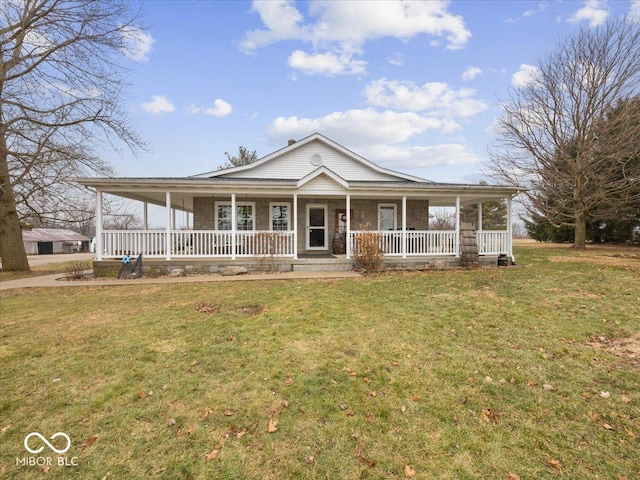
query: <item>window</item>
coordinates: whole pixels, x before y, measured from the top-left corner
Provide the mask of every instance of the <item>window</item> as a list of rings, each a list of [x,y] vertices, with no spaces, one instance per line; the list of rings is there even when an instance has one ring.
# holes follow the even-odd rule
[[[286,231],[290,230],[290,203],[269,203],[270,217],[270,229],[273,231]]]
[[[378,204],[378,229],[382,231],[387,230],[396,230],[396,204]]]
[[[236,203],[236,230],[243,231],[247,231],[254,230],[254,219],[255,203]],[[231,203],[223,202],[216,202],[216,224],[217,230],[232,230],[232,208]]]

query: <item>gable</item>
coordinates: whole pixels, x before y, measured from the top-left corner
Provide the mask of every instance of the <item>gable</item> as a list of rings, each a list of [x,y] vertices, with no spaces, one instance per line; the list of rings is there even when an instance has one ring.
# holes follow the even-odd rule
[[[339,177],[348,182],[356,181],[373,182],[390,182],[425,181],[423,179],[385,169],[374,164],[325,137],[316,133],[269,155],[252,164],[195,176],[202,178],[223,178],[246,179],[299,180],[305,177],[320,167],[325,167]]]

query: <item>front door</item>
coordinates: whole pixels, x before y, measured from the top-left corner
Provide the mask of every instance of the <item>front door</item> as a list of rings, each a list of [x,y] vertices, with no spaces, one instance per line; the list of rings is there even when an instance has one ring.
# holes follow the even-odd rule
[[[307,250],[327,250],[327,238],[328,234],[327,221],[327,205],[308,204],[307,207],[307,225],[306,246]]]

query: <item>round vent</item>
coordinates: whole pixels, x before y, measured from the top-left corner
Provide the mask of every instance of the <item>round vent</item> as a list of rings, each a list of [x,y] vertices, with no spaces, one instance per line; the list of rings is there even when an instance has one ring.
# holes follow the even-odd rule
[[[310,161],[314,166],[318,166],[322,164],[322,157],[317,153],[312,155]]]

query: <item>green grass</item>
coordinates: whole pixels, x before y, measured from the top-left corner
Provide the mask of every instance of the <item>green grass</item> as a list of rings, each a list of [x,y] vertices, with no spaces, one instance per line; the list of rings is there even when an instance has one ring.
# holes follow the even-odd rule
[[[575,252],[569,249],[520,247],[517,267],[460,271],[390,274],[343,280],[273,281],[73,288],[11,291],[1,293],[0,368],[0,477],[11,479],[42,478],[42,468],[16,465],[16,457],[25,457],[24,436],[35,430],[48,437],[61,430],[73,439],[67,457],[77,457],[78,467],[51,467],[46,478],[165,479],[374,479],[405,478],[406,465],[421,479],[539,478],[637,478],[640,474],[640,366],[637,360],[587,345],[593,336],[640,340],[640,260],[605,257],[602,251]],[[277,431],[269,432],[269,422],[277,422]]]

